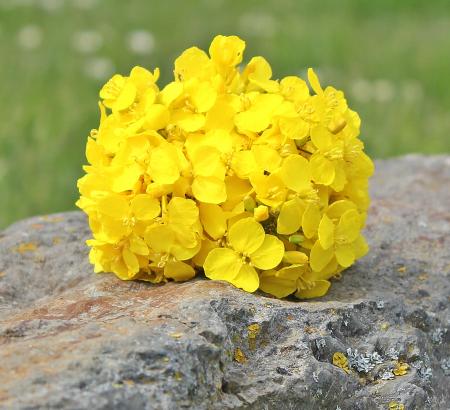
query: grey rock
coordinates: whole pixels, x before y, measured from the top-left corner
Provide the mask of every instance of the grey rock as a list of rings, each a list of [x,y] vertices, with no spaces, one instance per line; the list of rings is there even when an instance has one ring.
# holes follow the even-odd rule
[[[449,374],[450,168],[450,156],[429,157],[411,156],[376,162],[377,170],[371,184],[373,199],[366,230],[371,252],[347,271],[324,298],[312,301],[278,300],[259,294],[244,293],[227,284],[199,278],[187,283],[158,286],[140,282],[122,282],[110,274],[94,275],[87,259],[87,249],[83,243],[90,233],[84,215],[76,212],[33,218],[14,224],[0,234],[0,408],[11,409],[305,409],[387,409],[390,401],[402,402],[406,409],[447,409],[449,401]],[[353,366],[349,374],[332,364],[333,353],[351,354]],[[385,378],[385,374],[393,371],[397,359],[410,367],[405,375]],[[255,323],[260,327],[256,334],[248,328]]]

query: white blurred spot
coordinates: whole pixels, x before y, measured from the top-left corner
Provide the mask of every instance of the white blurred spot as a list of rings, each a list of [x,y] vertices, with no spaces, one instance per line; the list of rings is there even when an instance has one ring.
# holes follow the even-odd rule
[[[12,9],[16,7],[29,7],[34,5],[34,0],[3,0],[1,1],[0,2],[0,7],[4,9]]]
[[[276,22],[272,15],[260,12],[253,12],[244,14],[240,17],[238,22],[240,30],[248,34],[256,36],[265,37],[273,37],[277,31]]]
[[[351,84],[350,92],[353,97],[358,101],[363,102],[365,103],[370,101],[372,99],[373,95],[373,91],[372,84],[368,81],[364,79],[358,79]]]
[[[91,78],[97,80],[105,80],[109,78],[113,74],[115,69],[114,65],[112,61],[106,58],[100,57],[94,57],[87,60],[84,65],[83,70],[86,75]]]
[[[419,220],[418,222],[418,226],[422,228],[427,228],[428,224],[427,226],[427,222],[423,220]]]
[[[388,80],[384,79],[380,79],[375,81],[373,85],[374,97],[376,101],[381,103],[390,101],[394,98],[395,94],[395,89],[393,83]]]
[[[24,48],[29,50],[38,48],[41,44],[43,39],[43,34],[42,30],[39,26],[33,25],[28,25],[21,28],[18,33],[17,38],[18,43],[20,47]]]
[[[64,6],[64,0],[38,0],[37,5],[43,9],[44,10],[49,12],[53,12],[59,9]]]
[[[143,54],[141,55],[150,54],[154,50],[155,42],[153,34],[148,31],[144,30],[137,30],[129,33],[128,36],[128,46],[131,51],[137,54]]]
[[[93,8],[98,5],[98,0],[72,0],[73,7],[84,10],[89,10]]]
[[[423,97],[423,89],[421,83],[417,81],[413,80],[409,80],[403,84],[401,92],[402,94],[403,99],[409,102],[413,102],[419,100]]]
[[[87,31],[81,31],[74,33],[72,40],[73,47],[79,52],[85,54],[89,54],[98,51],[101,47],[103,43],[103,38],[101,34],[95,31],[85,30]]]

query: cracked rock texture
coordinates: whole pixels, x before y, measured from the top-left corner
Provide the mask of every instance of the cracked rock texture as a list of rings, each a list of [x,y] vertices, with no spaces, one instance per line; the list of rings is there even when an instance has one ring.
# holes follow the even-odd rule
[[[412,155],[378,162],[376,174],[371,183],[372,203],[366,230],[371,252],[335,282],[328,296],[314,301],[276,300],[260,294],[247,294],[227,284],[199,278],[192,282],[159,286],[136,282],[122,282],[110,274],[93,275],[84,243],[89,234],[84,214],[74,212],[33,218],[16,223],[0,233],[0,409],[188,409],[387,409],[391,401],[404,404],[405,409],[448,409],[450,384],[449,320],[450,222],[450,156],[425,157]],[[334,352],[343,352],[351,362],[349,373],[331,363]],[[409,365],[405,375],[392,374],[398,362]]]

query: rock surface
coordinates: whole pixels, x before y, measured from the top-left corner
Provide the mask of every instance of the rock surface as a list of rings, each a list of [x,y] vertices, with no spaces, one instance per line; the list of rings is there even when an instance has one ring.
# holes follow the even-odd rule
[[[159,286],[136,282],[123,282],[108,274],[94,275],[87,259],[87,250],[84,244],[89,232],[84,215],[76,212],[34,218],[16,223],[0,234],[0,408],[10,409],[122,409],[387,409],[392,401],[404,404],[406,409],[449,409],[450,365],[449,297],[450,241],[450,157],[409,156],[378,162],[371,188],[373,203],[365,232],[372,251],[335,282],[328,296],[314,301],[276,300],[260,294],[247,294],[221,282],[198,279],[192,282]],[[349,373],[331,363],[334,352],[342,352],[349,358],[352,369]],[[396,376],[391,372],[397,361],[408,364],[407,374]]]

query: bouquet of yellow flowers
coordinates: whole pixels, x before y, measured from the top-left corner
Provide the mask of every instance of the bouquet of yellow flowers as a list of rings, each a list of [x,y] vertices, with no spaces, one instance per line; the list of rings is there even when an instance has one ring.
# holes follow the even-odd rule
[[[91,247],[90,260],[97,272],[113,272],[122,280],[140,279],[154,283],[189,280],[202,270],[209,279],[226,281],[250,293],[259,289],[280,298],[294,293],[299,299],[323,296],[331,286],[329,280],[367,253],[369,247],[361,233],[369,204],[368,181],[374,168],[359,139],[360,119],[356,112],[349,109],[343,93],[332,87],[322,88],[313,69],[307,70],[310,89],[304,80],[294,75],[274,81],[269,63],[261,56],[253,57],[243,69],[239,69],[246,43],[238,37],[218,35],[211,43],[208,54],[196,47],[189,48],[175,60],[174,80],[161,89],[157,85],[159,71],[150,72],[141,67],[132,68],[129,76],[115,75],[100,90],[100,124],[87,139],[85,175],[78,181],[80,197],[76,205],[88,214],[93,237],[86,242]]]

